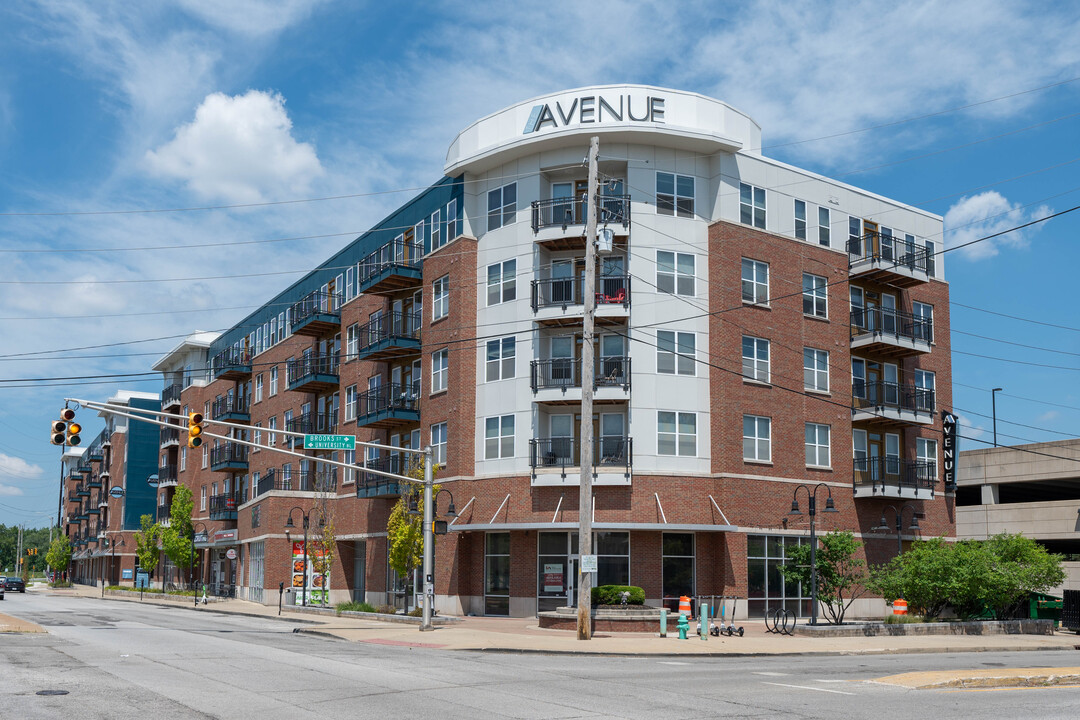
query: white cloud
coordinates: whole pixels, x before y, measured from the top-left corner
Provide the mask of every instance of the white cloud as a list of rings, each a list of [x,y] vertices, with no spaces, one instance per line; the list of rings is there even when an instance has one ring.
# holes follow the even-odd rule
[[[28,462],[18,457],[0,453],[0,478],[11,479],[33,480],[42,476],[44,471],[40,466]]]
[[[7,485],[0,483],[0,496],[21,496],[24,494],[22,489],[14,486]]]
[[[1061,413],[1055,410],[1050,410],[1038,416],[1037,421],[1041,423],[1050,423],[1060,419]]]
[[[983,237],[1007,230],[1051,214],[1052,210],[1046,206],[1030,209],[1023,208],[1018,204],[1012,204],[997,191],[987,191],[976,195],[963,197],[952,206],[944,216],[946,248],[954,248]],[[968,259],[977,260],[995,256],[1004,248],[1022,249],[1027,247],[1031,236],[1041,228],[1042,223],[1022,230],[1018,230],[961,248],[958,252]]]
[[[231,32],[251,36],[259,36],[276,33],[302,19],[306,18],[323,0],[283,0],[271,2],[264,0],[231,0],[224,2],[217,0],[177,0],[179,6],[191,14],[212,25]]]
[[[965,439],[969,441],[974,441],[979,440],[986,436],[988,431],[982,426],[975,422],[969,420],[967,416],[956,413],[958,429],[958,434],[960,437],[960,443],[963,443]],[[976,449],[987,446],[982,442],[976,442],[973,447],[967,447],[963,449]]]
[[[311,182],[325,173],[314,149],[310,144],[296,141],[292,135],[292,123],[285,110],[285,100],[281,95],[251,90],[243,95],[230,97],[222,93],[209,94],[197,109],[193,121],[178,128],[172,141],[146,153],[147,167],[157,175],[181,180],[193,191],[202,197],[234,203],[259,202],[268,199],[302,196],[308,192]]]

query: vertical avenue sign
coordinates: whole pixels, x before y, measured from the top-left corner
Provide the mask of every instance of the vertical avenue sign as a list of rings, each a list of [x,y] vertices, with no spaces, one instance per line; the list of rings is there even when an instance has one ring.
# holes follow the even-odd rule
[[[356,442],[355,436],[349,435],[321,434],[305,434],[304,439],[304,449],[309,450],[355,450]]]

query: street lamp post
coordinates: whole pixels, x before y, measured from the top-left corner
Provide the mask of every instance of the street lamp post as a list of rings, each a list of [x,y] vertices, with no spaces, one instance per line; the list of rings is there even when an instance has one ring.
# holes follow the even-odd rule
[[[1002,391],[1002,388],[992,388],[992,405],[993,439],[993,446],[998,447],[997,437],[996,420],[996,393]]]
[[[800,489],[805,490],[808,497],[808,512],[810,519],[811,567],[811,599],[812,603],[810,625],[816,625],[818,613],[816,560],[816,544],[817,544],[815,523],[816,513],[816,494],[819,489],[824,487],[828,493],[824,512],[837,513],[831,494],[831,489],[824,483],[818,483],[811,492],[810,486],[806,484],[801,484],[794,489],[791,511],[787,514],[801,516],[802,514],[798,504],[797,496]]]
[[[887,505],[883,510],[879,526],[872,528],[872,531],[883,532],[888,532],[890,528],[886,521],[885,510],[891,510],[894,514],[895,524],[895,528],[897,535],[898,551],[898,555],[902,554],[902,540],[901,536],[902,528],[902,520],[904,511],[910,509],[911,511],[911,519],[907,529],[916,531],[920,529],[918,522],[918,512],[915,506],[910,504],[905,504],[898,509],[892,505]]]
[[[310,519],[310,513],[305,511],[299,506],[294,506],[290,511],[285,525],[287,537],[290,530],[296,528],[292,517],[293,512],[299,510],[302,516],[303,542],[303,577],[301,590],[302,596],[302,606],[306,606],[306,592],[308,581],[308,534]]]
[[[201,526],[203,534],[208,532],[205,524],[201,522],[192,523],[191,554],[191,565],[189,571],[189,583],[195,591],[194,596],[194,607],[198,608],[198,595],[193,578],[195,563],[195,546],[196,526]]]

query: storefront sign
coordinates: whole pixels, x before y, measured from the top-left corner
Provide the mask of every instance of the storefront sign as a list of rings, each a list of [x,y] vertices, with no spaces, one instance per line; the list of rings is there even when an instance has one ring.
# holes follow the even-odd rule
[[[114,498],[123,498],[125,494],[124,488],[119,486],[113,486],[109,491],[109,495]]]
[[[304,598],[305,574],[307,578],[306,598],[308,605],[317,604],[323,604],[327,599],[327,592],[329,585],[329,574],[315,573],[315,561],[323,557],[323,549],[317,545],[312,545],[309,549],[306,569],[304,562],[305,558],[303,541],[292,542],[291,576],[292,580],[291,585],[294,591],[294,604],[303,604]]]
[[[614,96],[588,95],[564,98],[554,102],[540,104],[533,107],[523,130],[523,135],[547,129],[556,129],[571,125],[610,122],[642,122],[665,123],[665,98],[649,96],[643,97],[630,94],[619,94]]]
[[[227,559],[231,560],[235,560],[237,556],[236,550],[232,548],[228,549],[225,554]]]
[[[133,569],[122,569],[122,579],[129,580],[133,578]]]
[[[214,542],[217,543],[225,541],[233,540],[235,541],[237,537],[237,530],[225,530],[223,531],[216,531],[214,534]]]
[[[946,489],[953,489],[956,485],[956,461],[958,445],[957,430],[957,417],[949,411],[942,410],[943,439],[943,480]]]
[[[204,543],[208,542],[208,534],[205,532],[196,532],[193,537],[193,542],[198,543]]]
[[[598,572],[598,566],[597,555],[591,554],[593,555],[580,555],[580,566],[581,572]]]
[[[563,565],[555,563],[552,564],[544,564],[543,586],[544,592],[555,593],[565,592]]]

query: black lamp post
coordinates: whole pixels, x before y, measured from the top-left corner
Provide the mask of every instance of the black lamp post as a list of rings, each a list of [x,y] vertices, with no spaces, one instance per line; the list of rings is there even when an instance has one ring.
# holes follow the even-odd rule
[[[898,509],[892,505],[887,505],[883,510],[879,526],[872,528],[872,531],[881,532],[887,532],[891,529],[886,521],[885,510],[891,510],[894,516],[898,547],[898,555],[902,553],[902,541],[901,537],[902,527],[902,520],[904,511],[910,509],[911,511],[911,519],[907,529],[916,531],[920,529],[918,523],[918,512],[915,506],[910,504],[905,504]]]
[[[110,549],[110,560],[109,567],[110,571],[115,562],[115,549],[119,546],[124,546],[125,543],[123,537],[120,537],[115,541],[110,544],[109,538],[105,537],[101,541],[106,548]],[[106,581],[104,566],[104,557],[102,557],[102,584],[102,597],[104,596],[104,592]]]
[[[195,546],[196,526],[201,526],[203,534],[208,532],[208,531],[204,523],[200,522],[192,523],[191,554],[191,566],[189,570],[189,585],[191,585],[193,590],[196,590],[194,594],[194,607],[198,608],[198,596],[193,577],[195,562]]]
[[[823,512],[833,513],[837,512],[831,494],[831,489],[824,483],[818,483],[811,492],[810,485],[801,484],[795,488],[791,508],[789,515],[801,516],[802,512],[799,507],[797,497],[799,490],[805,490],[808,497],[808,511],[810,519],[811,567],[811,599],[812,603],[810,625],[816,625],[818,613],[817,582],[816,567],[816,530],[815,526],[816,510],[816,492],[824,486],[828,494]]]
[[[303,540],[304,549],[303,556],[303,578],[301,591],[302,595],[302,606],[306,606],[306,591],[308,583],[308,533],[310,521],[310,512],[306,512],[299,506],[294,506],[290,511],[285,525],[287,538],[290,530],[295,528],[293,517],[293,511],[300,511],[302,516]]]
[[[996,393],[1002,391],[1002,388],[992,388],[992,407],[993,429],[993,446],[998,447],[996,424]]]
[[[456,510],[452,493],[446,489],[441,489],[436,494],[434,499],[436,507],[438,498],[441,494],[445,493],[449,495],[450,499],[449,505],[445,515],[447,517],[453,518],[457,516]]]

